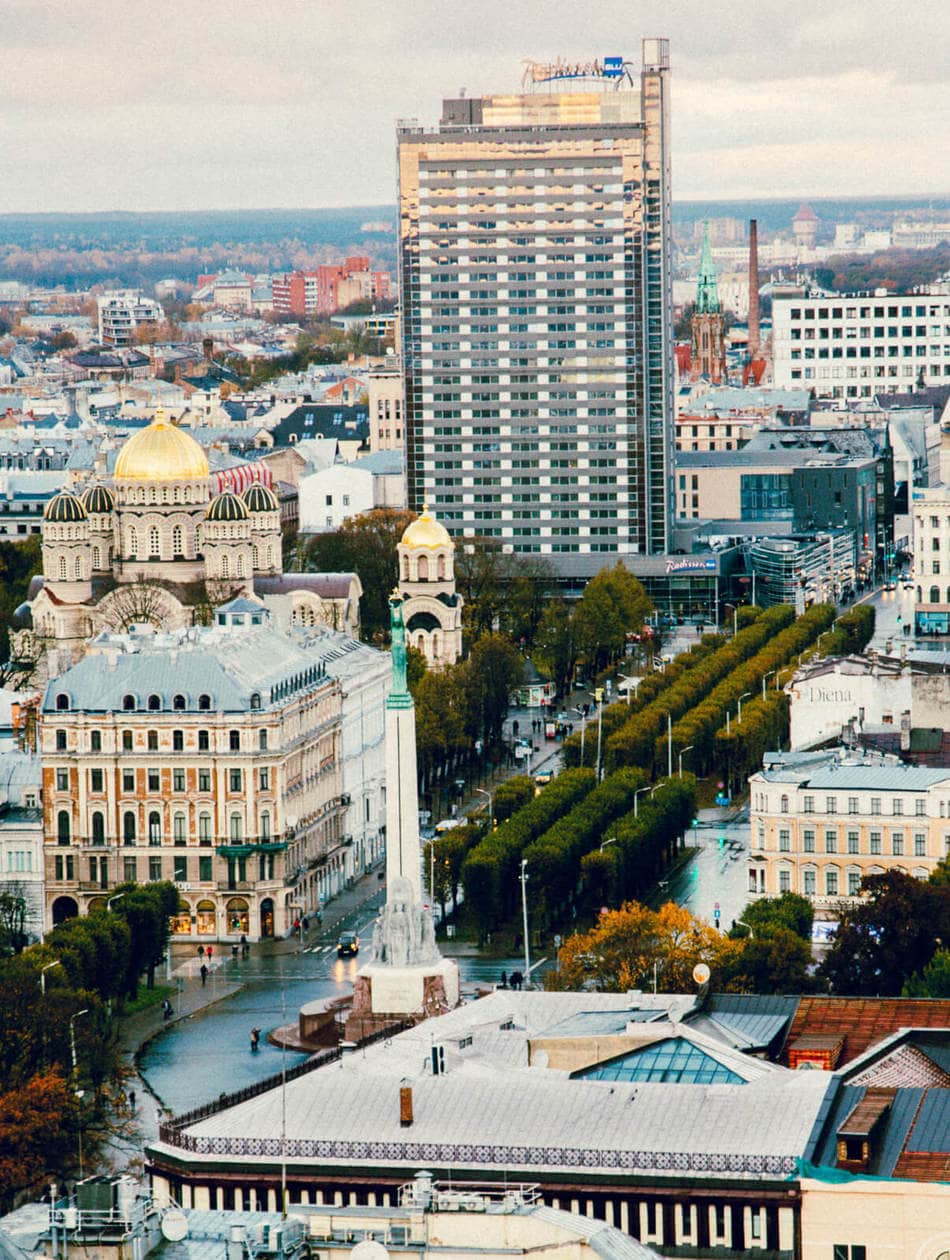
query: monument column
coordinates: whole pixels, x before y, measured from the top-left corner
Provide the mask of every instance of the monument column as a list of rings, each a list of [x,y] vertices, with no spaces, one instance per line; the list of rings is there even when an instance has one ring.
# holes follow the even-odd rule
[[[408,689],[406,636],[401,596],[395,591],[390,598],[393,680],[386,707],[386,870],[387,890],[392,890],[398,877],[407,880],[411,890],[411,901],[422,903],[421,851],[419,834],[417,770],[414,703]]]

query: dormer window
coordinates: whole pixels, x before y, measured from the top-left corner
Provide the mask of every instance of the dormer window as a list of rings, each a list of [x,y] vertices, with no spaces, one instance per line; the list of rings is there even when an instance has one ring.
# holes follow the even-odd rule
[[[123,711],[133,711],[136,707],[135,697],[131,694],[123,695],[122,706]]]

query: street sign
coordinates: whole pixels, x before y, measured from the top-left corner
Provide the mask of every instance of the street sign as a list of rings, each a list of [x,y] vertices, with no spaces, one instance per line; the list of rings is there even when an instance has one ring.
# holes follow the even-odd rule
[[[559,948],[562,942],[562,938],[560,934],[555,934],[553,938],[555,947]]]

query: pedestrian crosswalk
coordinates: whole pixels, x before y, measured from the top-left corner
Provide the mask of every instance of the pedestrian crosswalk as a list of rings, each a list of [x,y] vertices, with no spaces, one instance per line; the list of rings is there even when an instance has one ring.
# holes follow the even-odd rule
[[[310,954],[323,954],[333,952],[337,949],[335,945],[312,945],[304,948],[303,953]]]

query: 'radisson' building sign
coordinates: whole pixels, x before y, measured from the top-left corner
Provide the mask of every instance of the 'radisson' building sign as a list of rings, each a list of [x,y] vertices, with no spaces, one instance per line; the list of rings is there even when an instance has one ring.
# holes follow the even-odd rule
[[[524,59],[525,69],[523,79],[525,85],[572,79],[595,79],[616,81],[629,76],[626,70],[627,64],[622,57],[612,56],[584,62],[568,62],[559,57],[554,62],[541,62],[530,59]]]

